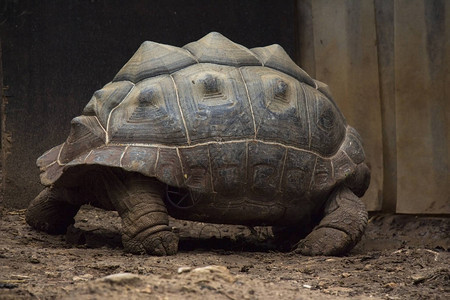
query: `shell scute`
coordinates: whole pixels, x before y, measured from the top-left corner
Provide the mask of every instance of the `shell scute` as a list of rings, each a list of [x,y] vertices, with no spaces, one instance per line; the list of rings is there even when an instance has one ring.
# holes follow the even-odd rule
[[[209,145],[209,155],[211,163],[211,171],[214,191],[225,196],[237,196],[242,194],[246,185],[247,177],[247,142],[240,142],[238,143],[226,144],[218,143]]]
[[[248,91],[252,103],[256,127],[256,138],[272,141],[281,141],[285,144],[307,149],[309,143],[308,124],[308,119],[305,100],[302,94],[301,83],[289,76],[283,73],[262,67],[243,67],[242,72]]]
[[[248,185],[252,192],[260,198],[266,201],[274,201],[274,195],[280,192],[280,185],[286,149],[282,146],[262,143],[258,142],[250,142],[248,145],[248,164],[247,168],[249,176],[248,181]]]
[[[58,158],[59,162],[64,164],[69,162],[78,156],[99,146],[104,145],[106,139],[106,135],[104,129],[100,125],[96,117],[90,116],[80,116],[73,119],[71,123],[71,129],[68,137],[66,141],[63,145]]]
[[[94,150],[85,158],[84,163],[87,164],[97,164],[109,166],[114,167],[120,165],[120,160],[123,153],[126,147],[118,146],[110,146],[98,148]]]
[[[282,184],[283,190],[284,193],[289,195],[304,196],[309,190],[311,182],[311,178],[313,173],[316,156],[313,154],[308,152],[297,150],[292,149],[288,149],[286,155],[284,173]]]
[[[83,111],[83,115],[88,116],[96,116],[103,127],[107,129],[108,123],[108,119],[111,112],[115,107],[121,103],[133,88],[134,85],[130,82],[126,81],[119,82],[113,82],[106,85],[101,89],[95,92],[91,99],[86,106]]]
[[[182,119],[181,112],[177,104],[175,88],[170,76],[164,75],[144,80],[137,84],[127,97],[110,113],[108,129],[109,141],[113,143],[157,143],[169,145],[172,144],[186,144],[187,140],[186,131]]]
[[[181,162],[183,171],[183,175],[185,179],[185,185],[193,191],[197,191],[210,193],[213,191],[212,184],[212,179],[210,171],[210,162],[208,154],[208,145],[203,145],[190,148],[179,149]]]
[[[52,185],[53,184],[60,178],[64,171],[64,167],[63,169],[59,164],[55,163],[54,163],[45,168],[45,171],[40,174],[40,179],[42,184],[48,186]]]
[[[158,159],[156,165],[156,177],[162,182],[166,183],[167,185],[179,187],[185,186],[183,172],[181,166],[181,162],[178,154],[177,149],[165,148],[159,148]]]
[[[345,141],[344,142],[342,148],[353,162],[353,163],[358,164],[363,162],[365,158],[365,154],[362,145],[360,138],[358,134],[354,129],[350,127],[348,130]]]
[[[247,98],[246,88],[238,70],[234,67],[209,64],[198,64],[176,72],[173,76],[178,92],[180,107],[183,112],[188,132],[192,143],[211,141],[212,140],[224,141],[249,137],[254,134],[250,104]]]
[[[47,151],[38,158],[36,163],[37,165],[41,170],[41,171],[45,171],[47,166],[52,165],[50,164],[55,164],[58,158],[61,148],[63,144],[56,146]]]
[[[290,75],[298,80],[314,87],[315,87],[314,80],[302,69],[293,61],[281,46],[277,44],[274,44],[269,46],[263,47],[252,48],[251,51],[256,54],[256,55],[263,64],[264,66],[272,68],[280,71]]]
[[[129,146],[125,151],[123,155],[120,163],[122,168],[128,171],[137,172],[149,176],[156,176],[156,164],[158,160],[158,147],[145,147]]]
[[[169,74],[193,64],[197,63],[196,59],[188,52],[182,48],[148,41],[145,41],[139,48],[129,61],[121,69],[114,78],[112,82],[123,81],[129,81],[136,83],[147,78],[165,74]]]
[[[334,173],[333,175],[336,181],[342,181],[350,175],[351,175],[354,169],[355,169],[355,165],[347,155],[342,151],[340,151],[333,157],[332,161]]]
[[[311,186],[311,190],[316,191],[325,191],[334,185],[334,178],[330,159],[325,159],[317,156],[312,177]]]
[[[346,124],[344,119],[334,103],[316,90],[306,85],[303,85],[303,90],[309,116],[310,145],[309,149],[320,154],[320,155],[328,157],[334,155],[338,150],[346,134]]]

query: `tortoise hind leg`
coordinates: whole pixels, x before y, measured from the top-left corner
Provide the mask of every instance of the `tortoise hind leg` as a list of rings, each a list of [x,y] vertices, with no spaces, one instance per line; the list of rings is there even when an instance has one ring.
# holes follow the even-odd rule
[[[154,255],[172,255],[177,252],[178,244],[178,237],[173,233],[169,224],[167,209],[163,201],[163,197],[165,190],[165,186],[156,179],[147,177],[136,173],[125,173],[117,175],[110,173],[105,178],[105,183],[107,188],[109,199],[118,212],[122,220],[122,240],[125,250],[132,253],[141,254],[147,253]]]
[[[132,253],[136,253],[141,254],[146,253],[160,256],[176,254],[178,247],[178,237],[173,233],[168,225],[168,216],[166,208],[161,198],[150,193],[138,193],[130,195],[122,201],[129,203],[132,208],[126,211],[121,214],[123,227],[122,238],[123,243],[126,250]]]
[[[347,252],[353,248],[363,235],[367,223],[368,215],[364,205],[360,198],[355,195],[348,187],[343,186],[336,189],[329,198],[324,211],[325,216],[309,235],[299,242],[295,251],[305,255],[341,255]]]
[[[64,234],[68,226],[74,223],[74,217],[77,213],[79,209],[79,205],[72,204],[73,200],[77,198],[77,192],[73,190],[60,187],[60,188],[47,187],[33,200],[30,203],[27,209],[26,216],[26,222],[31,226],[39,230],[41,230],[51,234]]]

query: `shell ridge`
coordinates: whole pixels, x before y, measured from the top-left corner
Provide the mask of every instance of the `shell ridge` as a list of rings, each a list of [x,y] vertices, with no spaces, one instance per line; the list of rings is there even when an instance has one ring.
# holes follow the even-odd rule
[[[207,145],[208,162],[209,168],[210,178],[212,193],[216,193],[214,187],[214,181],[212,169],[211,155],[210,152],[210,145]]]
[[[265,64],[264,60],[253,51],[254,47],[253,49],[248,49],[258,60],[261,64],[262,67],[266,67]]]
[[[49,164],[45,166],[42,167],[46,169],[48,168],[55,164],[59,163],[55,160],[56,161],[54,161]]]
[[[169,75],[173,83],[175,91],[177,104],[182,119],[183,125],[185,129],[186,137],[188,145],[192,144],[191,143],[191,141],[184,113],[181,106],[179,94],[177,85],[175,80],[173,76],[171,75]]]
[[[108,135],[107,131],[101,123],[100,120],[99,120],[97,115],[94,116],[94,117],[97,122],[101,128],[104,132],[105,133],[105,137],[106,139]]]
[[[87,160],[92,153],[93,153],[94,149],[90,150],[89,152],[86,156],[83,161],[83,163],[86,163]]]
[[[130,146],[128,145],[127,145],[121,155],[119,160],[119,164],[120,168],[123,168],[123,165],[122,161],[124,157],[125,153],[126,153]]]
[[[308,190],[309,189],[310,191],[313,185],[314,179],[314,175],[316,170],[318,158],[316,155],[315,160],[313,170],[311,174],[310,182]]]
[[[246,65],[260,65],[262,64],[259,58],[252,52],[244,46],[234,42],[217,32],[211,32],[200,39],[196,41],[187,44],[181,47],[188,50],[197,58],[199,62],[206,62],[231,66],[240,67]]]
[[[355,164],[351,158],[344,149],[340,149],[338,150],[342,151],[343,154],[354,164]]]
[[[311,134],[310,115],[308,105],[309,100],[307,96],[306,97],[306,92],[302,83],[300,85],[303,93],[303,97],[305,100],[306,115],[307,119],[308,133],[308,149],[311,150],[311,143],[312,139]]]
[[[120,146],[124,147],[128,145],[136,147],[152,147],[166,149],[174,149],[178,148],[182,149],[186,149],[208,145],[215,144],[229,144],[247,142],[257,142],[266,144],[271,145],[275,145],[284,147],[298,151],[300,151],[316,155],[324,159],[328,159],[333,158],[339,151],[340,147],[333,153],[329,155],[323,155],[317,151],[301,148],[287,144],[279,143],[281,142],[272,141],[261,139],[249,138],[244,139],[239,139],[224,141],[215,141],[199,142],[194,144],[186,145],[171,146],[167,145],[154,143],[150,144],[144,143],[111,143],[106,146]]]
[[[250,110],[252,117],[253,124],[254,130],[254,138],[256,138],[257,132],[256,124],[255,119],[253,108],[253,105],[250,96],[247,84],[244,77],[242,72],[241,68],[242,67],[238,68],[239,72],[240,75],[245,87],[246,93],[250,108]]]
[[[281,192],[283,191],[282,186],[283,186],[282,184],[284,176],[285,168],[287,159],[287,155],[288,149],[289,148],[285,147],[285,151],[283,161],[282,167],[280,175],[279,190]]]
[[[242,50],[243,50],[251,55],[255,58],[256,58],[259,63],[264,67],[264,64],[262,60],[250,49],[242,45],[238,44],[235,44],[242,48]],[[247,66],[246,64],[242,64],[244,65],[240,65],[240,67],[245,66]],[[249,64],[247,65],[249,66],[253,66],[250,64]]]
[[[185,50],[196,62],[198,64],[200,63],[197,57],[189,50],[185,48],[179,48]],[[175,70],[174,72],[170,73],[172,74],[176,72]]]
[[[289,75],[295,78],[299,81],[307,84],[315,88],[316,84],[309,74],[296,64],[283,48],[283,47],[278,44],[273,44],[268,46],[252,48],[251,50],[258,56],[265,66],[284,73]]]
[[[285,145],[280,143],[254,139],[244,139],[240,140],[222,142],[216,141],[208,142],[187,146],[171,146],[151,144],[129,144],[125,145],[117,144],[112,144],[100,147],[106,149],[112,146],[116,146],[125,147],[121,155],[119,162],[118,167],[122,167],[122,160],[129,146],[138,147],[156,148],[156,157],[154,165],[155,174],[147,174],[147,176],[157,176],[157,172],[160,161],[160,152],[162,148],[175,150],[179,162],[184,184],[185,184],[185,178],[184,176],[185,172],[183,163],[181,157],[180,149],[194,148],[207,145],[208,147],[208,158],[209,170],[212,190],[214,194],[214,178],[213,178],[211,157],[209,151],[209,145],[220,144],[245,143],[245,165],[248,166],[249,160],[249,143],[259,143],[269,145],[274,145],[283,147],[284,151],[284,156],[281,165],[281,169],[280,178],[278,184],[278,189],[281,193],[283,190],[283,178],[284,180],[286,170],[288,153],[290,149],[304,153],[309,153],[315,155],[315,160],[313,172],[310,179],[310,187],[312,178],[319,158],[329,161],[331,165],[332,179],[334,179],[334,170],[333,159],[339,154],[349,158],[349,156],[340,149],[333,156],[325,157],[318,153],[304,149],[301,149],[293,146]],[[89,151],[89,152],[83,160],[74,164],[72,161],[67,163],[61,163],[59,167],[63,167],[63,172],[68,168],[77,165],[84,164],[95,151],[97,148]],[[244,181],[248,182],[248,178],[249,174],[246,171]],[[94,164],[100,165],[111,166],[107,164],[103,164],[99,161]]]
[[[135,84],[143,80],[153,77],[166,74],[170,74],[175,71],[182,69],[197,62],[197,59],[187,52],[182,48],[166,44],[149,41],[144,41],[132,57],[119,71],[114,78],[113,82],[125,80],[131,81]]]
[[[328,160],[330,161],[331,169],[331,179],[334,181],[336,181],[335,172],[335,168],[334,164],[333,159]]]
[[[249,181],[249,176],[248,172],[249,168],[248,169],[249,161],[249,143],[247,140],[245,143],[245,177],[245,186],[244,184],[245,189],[247,188]]]
[[[178,147],[176,147],[176,151],[180,166],[182,174],[183,182],[185,186],[186,184],[186,180],[185,173],[186,175],[185,171],[181,157],[181,155]]]
[[[273,101],[273,99],[269,99],[269,101],[267,102],[263,116],[260,117],[259,122],[259,123],[256,129],[256,134],[255,134],[256,136],[259,131],[259,129],[260,129],[263,122],[263,121],[269,112],[268,111],[269,108]]]
[[[155,172],[155,176],[156,175],[158,163],[159,163],[160,153],[160,149],[161,148],[157,147],[157,151],[154,168]]]
[[[56,161],[57,162],[59,166],[62,166],[65,165],[61,162],[60,157],[63,149],[66,144],[66,142],[64,142],[60,148],[58,154]]]

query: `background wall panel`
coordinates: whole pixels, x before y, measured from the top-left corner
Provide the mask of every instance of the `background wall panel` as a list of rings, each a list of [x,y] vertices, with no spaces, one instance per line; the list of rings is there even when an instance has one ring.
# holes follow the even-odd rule
[[[450,76],[449,72],[450,46],[449,1],[440,0],[424,1],[416,0],[395,1],[395,98],[397,141],[397,213],[428,213],[439,214],[450,213],[449,147],[450,143],[449,128],[450,96]]]
[[[375,14],[373,1],[348,1],[342,0],[334,1],[320,0],[318,1],[311,1],[312,9],[315,67],[315,78],[328,84],[336,102],[343,112],[349,124],[357,129],[363,138],[367,161],[372,173],[371,185],[364,198],[368,210],[380,210],[382,203],[383,166],[382,146],[381,115],[376,38]]]
[[[377,39],[378,69],[379,78],[381,109],[382,131],[383,155],[383,197],[382,210],[394,212],[396,210],[397,190],[397,160],[395,105],[394,47],[394,1],[378,0],[374,0],[375,10],[376,27]]]
[[[345,0],[298,0],[299,18],[303,18],[299,24],[300,45],[298,61],[318,79],[327,83],[350,125],[356,127],[363,137],[368,161],[372,171],[372,183],[364,200],[369,210],[382,210],[392,212],[418,214],[450,214],[449,156],[450,70],[450,2],[443,0],[363,0],[359,1]]]

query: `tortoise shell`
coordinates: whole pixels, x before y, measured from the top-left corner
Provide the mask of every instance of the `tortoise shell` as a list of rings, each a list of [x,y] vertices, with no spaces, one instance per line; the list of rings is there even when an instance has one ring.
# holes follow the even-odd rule
[[[179,187],[215,199],[228,199],[242,195],[256,202],[273,201],[282,203],[286,208],[295,194],[306,202],[315,203],[318,194],[329,191],[354,171],[356,165],[365,159],[359,135],[348,125],[332,99],[326,85],[313,79],[292,61],[280,45],[249,49],[233,42],[218,33],[214,32],[181,48],[152,42],[144,42],[133,56],[110,82],[94,94],[81,115],[72,120],[70,134],[65,142],[42,155],[36,162],[41,169],[41,182],[45,185],[56,184],[71,168],[92,165],[120,168],[154,177],[172,187]]]

